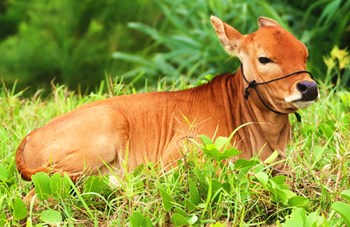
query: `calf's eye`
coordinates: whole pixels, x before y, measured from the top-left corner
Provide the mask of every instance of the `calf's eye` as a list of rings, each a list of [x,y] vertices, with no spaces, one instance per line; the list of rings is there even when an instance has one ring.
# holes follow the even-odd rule
[[[260,63],[265,64],[272,62],[272,60],[266,57],[259,57],[258,59]]]

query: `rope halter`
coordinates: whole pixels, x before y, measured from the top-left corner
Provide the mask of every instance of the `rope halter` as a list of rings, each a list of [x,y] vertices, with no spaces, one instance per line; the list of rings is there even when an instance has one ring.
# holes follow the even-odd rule
[[[262,82],[256,82],[256,80],[253,80],[249,81],[246,77],[244,73],[243,66],[242,62],[241,64],[241,72],[244,80],[248,85],[245,89],[244,96],[245,100],[248,100],[250,94],[249,91],[251,89],[255,90],[260,100],[266,108],[273,112],[277,114],[283,115],[286,114],[278,111],[269,106],[265,101],[261,95],[257,88],[258,86],[263,85],[269,84],[276,81],[288,78],[292,76],[297,75],[303,73],[308,73],[313,79],[313,74],[312,76],[311,72],[303,70],[294,72],[268,81]],[[296,112],[294,113],[296,117],[298,122],[301,122],[301,115]]]

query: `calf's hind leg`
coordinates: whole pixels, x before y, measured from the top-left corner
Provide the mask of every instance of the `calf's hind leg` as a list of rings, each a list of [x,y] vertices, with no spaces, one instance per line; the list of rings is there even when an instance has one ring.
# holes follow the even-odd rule
[[[68,173],[72,178],[76,178],[85,173],[89,174],[94,173],[109,163],[118,163],[118,157],[117,152],[121,152],[128,139],[128,124],[124,116],[115,107],[108,105],[102,105],[79,109],[54,119],[41,128],[34,131],[25,138],[24,145],[20,146],[17,152],[17,156],[22,158],[17,158],[17,166],[23,177],[27,179],[36,172],[45,169],[50,172],[55,172]]]

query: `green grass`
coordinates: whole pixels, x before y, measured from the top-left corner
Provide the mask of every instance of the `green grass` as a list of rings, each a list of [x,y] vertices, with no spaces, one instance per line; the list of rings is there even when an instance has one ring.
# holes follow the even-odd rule
[[[28,133],[56,116],[71,110],[85,103],[116,95],[136,93],[132,86],[123,85],[121,81],[108,81],[101,83],[100,90],[85,95],[77,94],[68,90],[65,86],[52,85],[52,95],[45,98],[41,97],[40,92],[29,98],[23,97],[23,93],[2,86],[0,92],[0,114],[1,118],[0,137],[0,225],[11,226],[41,226],[46,225],[77,226],[167,226],[171,225],[218,226],[250,226],[275,224],[289,226],[341,226],[345,223],[349,224],[350,194],[350,131],[350,92],[320,83],[321,99],[309,108],[301,111],[302,123],[298,124],[292,115],[293,138],[288,147],[287,163],[291,167],[292,175],[288,177],[280,176],[274,177],[270,175],[272,162],[265,165],[255,158],[248,160],[240,160],[235,163],[220,161],[226,157],[234,156],[235,150],[226,145],[226,138],[215,141],[202,137],[204,143],[183,148],[189,151],[176,168],[163,173],[153,164],[138,167],[134,172],[126,173],[123,179],[119,179],[120,186],[111,186],[105,176],[84,177],[74,185],[66,176],[39,174],[35,175],[34,182],[38,192],[39,203],[25,206],[21,199],[33,186],[32,182],[23,181],[16,170],[14,157],[16,148],[23,137]],[[155,90],[174,90],[189,87],[185,82],[179,80],[169,85],[160,81]],[[197,155],[201,149],[205,152],[204,156]],[[146,85],[144,91],[150,90]]]

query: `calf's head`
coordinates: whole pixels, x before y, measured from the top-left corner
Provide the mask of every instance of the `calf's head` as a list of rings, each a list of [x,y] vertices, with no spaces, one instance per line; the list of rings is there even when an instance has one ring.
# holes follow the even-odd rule
[[[219,18],[212,16],[211,21],[216,33],[226,52],[239,58],[242,64],[242,73],[248,88],[251,82],[251,88],[258,90],[259,95],[262,100],[269,109],[279,113],[289,113],[294,112],[299,108],[303,108],[308,106],[317,99],[319,95],[317,85],[311,77],[311,73],[305,71],[306,67],[306,61],[308,57],[308,51],[304,44],[298,40],[290,33],[284,29],[275,21],[271,19],[262,17],[258,18],[258,23],[259,29],[253,33],[248,35],[242,35],[237,30],[223,22]]]

